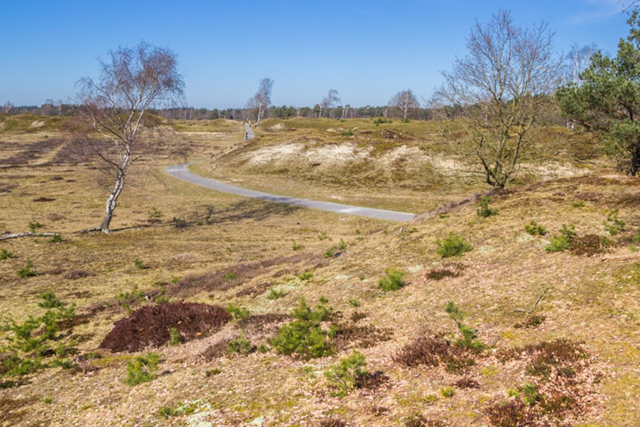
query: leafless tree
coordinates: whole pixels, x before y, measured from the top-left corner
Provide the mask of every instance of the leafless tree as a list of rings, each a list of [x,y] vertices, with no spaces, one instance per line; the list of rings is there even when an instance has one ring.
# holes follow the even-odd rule
[[[14,106],[10,101],[6,101],[6,102],[3,106],[3,111],[8,114],[10,111]]]
[[[565,85],[571,83],[577,87],[581,86],[582,82],[580,75],[590,66],[592,57],[598,50],[596,44],[586,45],[581,48],[576,44],[574,44],[570,52],[565,57],[565,67],[563,71],[564,75],[562,80]],[[574,129],[575,125],[575,120],[568,119],[566,125],[569,129]]]
[[[441,87],[437,88],[433,99],[435,107],[460,106],[466,110],[468,118],[454,123],[455,131],[447,134],[476,156],[482,166],[487,184],[501,189],[509,182],[523,156],[533,154],[534,142],[530,131],[535,121],[537,112],[548,102],[557,82],[559,61],[554,58],[552,42],[553,36],[544,22],[531,28],[522,28],[515,26],[510,11],[501,11],[486,25],[476,22],[467,41],[468,55],[455,60],[451,71],[442,73],[445,81]]]
[[[403,113],[403,121],[407,120],[408,115],[411,111],[420,107],[420,105],[417,99],[410,88],[399,92],[391,98],[389,102],[389,106],[397,108]]]
[[[320,109],[319,110],[319,117],[324,117],[327,113],[328,109],[329,110],[339,103],[342,100],[340,100],[338,91],[334,89],[330,89],[326,97],[323,97],[322,101],[319,105]]]
[[[256,121],[255,126],[257,127],[267,111],[271,106],[271,94],[274,81],[269,78],[265,78],[260,81],[259,88],[256,94],[251,98],[248,101],[245,108],[249,111],[249,115],[254,117]]]
[[[141,42],[133,48],[121,47],[114,51],[109,51],[109,61],[100,61],[100,77],[96,80],[87,77],[79,81],[77,120],[74,130],[75,142],[81,153],[96,160],[114,183],[107,198],[105,214],[98,230],[109,233],[111,221],[130,169],[131,165],[151,154],[157,154],[156,149],[161,142],[156,131],[158,120],[152,120],[147,113],[148,109],[182,97],[184,85],[182,77],[177,70],[177,55],[168,49]]]

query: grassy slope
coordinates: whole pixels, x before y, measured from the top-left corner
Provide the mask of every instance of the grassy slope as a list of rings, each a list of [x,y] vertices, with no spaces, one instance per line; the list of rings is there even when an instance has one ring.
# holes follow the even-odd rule
[[[90,363],[97,371],[75,373],[57,368],[38,373],[17,389],[0,390],[0,421],[11,424],[98,425],[183,425],[195,422],[192,414],[163,420],[158,414],[159,408],[199,400],[202,417],[214,425],[241,425],[263,415],[266,425],[318,425],[319,420],[334,416],[354,425],[403,425],[407,416],[418,413],[456,425],[489,424],[483,410],[493,401],[506,399],[506,391],[530,379],[510,365],[490,356],[480,359],[468,375],[480,382],[480,389],[460,389],[449,399],[439,393],[459,378],[439,368],[406,368],[395,363],[391,357],[423,327],[453,333],[456,327],[443,310],[448,301],[454,301],[467,312],[466,323],[476,329],[479,338],[497,350],[559,338],[585,341],[595,371],[605,372],[591,403],[592,411],[579,417],[583,426],[625,425],[639,417],[638,336],[640,257],[627,242],[640,223],[637,211],[639,185],[636,180],[595,172],[590,176],[555,180],[495,198],[491,205],[499,210],[499,215],[481,220],[473,204],[451,212],[448,216],[401,225],[248,201],[178,182],[152,168],[141,168],[132,186],[125,190],[114,221],[116,228],[147,224],[152,206],[164,213],[159,224],[106,235],[73,234],[77,230],[95,225],[101,217],[104,194],[89,170],[64,164],[37,167],[49,157],[45,154],[35,163],[7,169],[0,181],[18,185],[0,196],[0,230],[26,231],[29,220],[39,220],[47,231],[62,231],[64,243],[54,244],[32,238],[0,242],[0,247],[15,253],[17,257],[0,262],[0,311],[19,320],[44,312],[37,305],[40,292],[52,288],[62,301],[76,302],[79,314],[133,288],[158,289],[172,278],[227,269],[235,265],[304,253],[319,254],[342,241],[348,244],[345,253],[315,269],[313,278],[303,282],[295,275],[313,265],[281,265],[227,291],[201,291],[188,300],[226,305],[231,302],[247,307],[252,313],[287,313],[303,297],[314,304],[322,294],[347,320],[356,310],[368,315],[358,323],[390,329],[391,339],[366,348],[356,342],[342,348],[337,355],[305,362],[270,353],[216,358],[208,362],[197,357],[208,345],[239,334],[239,326],[231,325],[213,337],[155,350],[165,354],[157,380],[130,388],[124,384],[128,354],[114,355],[101,351],[103,358]],[[610,253],[588,257],[544,251],[549,236],[532,238],[523,230],[532,219],[556,232],[564,222],[575,224],[578,235],[606,235],[601,225],[612,208],[618,208],[628,227]],[[383,370],[390,380],[378,390],[357,390],[341,399],[330,395],[320,372],[350,352],[353,346],[366,355],[370,371]],[[435,254],[437,240],[452,231],[466,237],[475,249],[452,262],[461,264],[461,275],[440,280],[429,279],[426,273],[439,268],[457,269]],[[116,320],[127,314],[117,304],[74,328],[80,354],[94,350]],[[225,122],[223,131],[215,124],[200,124],[189,132],[212,132],[197,139],[195,155],[211,154],[239,141],[226,133],[236,126]],[[407,287],[386,294],[377,288],[377,281],[390,266],[407,271]],[[526,317],[515,309],[531,307],[544,288],[548,288],[535,313],[547,317],[537,329],[518,329],[513,326]],[[22,280],[15,273],[29,258],[41,275]],[[97,275],[76,280],[64,279],[67,272],[86,270]],[[272,301],[266,298],[269,286],[286,292],[286,297]],[[191,225],[183,230],[169,225],[173,217],[185,218]],[[265,292],[238,297],[238,292],[257,286]],[[208,224],[203,224],[208,205],[214,208]],[[136,269],[134,259],[141,260],[152,268]],[[12,149],[20,152],[20,137],[2,135],[17,141]],[[33,202],[40,197],[56,198],[52,202]],[[581,199],[587,199],[583,208],[571,206]],[[357,310],[348,302],[355,299],[362,304]],[[260,342],[260,333],[246,332]],[[303,248],[294,252],[293,241]],[[324,232],[330,239],[318,238]]]

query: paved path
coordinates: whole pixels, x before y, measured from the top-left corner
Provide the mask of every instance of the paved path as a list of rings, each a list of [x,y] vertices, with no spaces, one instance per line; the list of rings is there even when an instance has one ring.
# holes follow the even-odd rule
[[[253,139],[254,138],[254,134],[250,124],[246,124],[245,122],[245,140]]]
[[[188,164],[184,164],[165,167],[165,171],[172,176],[179,179],[198,185],[219,191],[251,198],[321,210],[337,213],[387,220],[404,222],[412,220],[415,216],[415,214],[346,205],[329,202],[317,201],[275,195],[247,189],[226,184],[222,182],[202,177],[189,171]]]

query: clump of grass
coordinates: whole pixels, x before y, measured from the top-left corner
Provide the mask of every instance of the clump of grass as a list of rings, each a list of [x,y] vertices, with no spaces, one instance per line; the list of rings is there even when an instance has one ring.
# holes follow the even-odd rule
[[[543,226],[536,223],[535,221],[531,221],[530,224],[525,226],[525,231],[529,234],[533,236],[545,236],[548,232],[547,228]]]
[[[303,246],[299,244],[294,241],[292,243],[292,250],[294,251],[298,251],[304,248],[303,247]]]
[[[338,364],[330,366],[323,374],[332,388],[337,390],[336,395],[342,397],[356,388],[359,379],[368,373],[366,369],[366,362],[364,354],[354,351],[350,356],[341,359]]]
[[[157,369],[162,355],[155,353],[148,353],[143,356],[136,356],[133,361],[128,362],[127,367],[127,377],[125,381],[127,385],[132,387],[145,382],[149,382],[155,380]]]
[[[336,246],[332,246],[326,250],[323,254],[323,257],[328,259],[331,258],[335,257],[337,249]]]
[[[583,201],[572,202],[571,206],[575,208],[581,208],[585,206],[585,202]]]
[[[322,241],[328,239],[330,239],[329,238],[326,233],[327,232],[322,232],[318,234],[318,240]]]
[[[385,276],[381,278],[378,282],[378,287],[385,292],[394,291],[398,290],[404,286],[403,278],[405,275],[405,273],[401,271],[396,269],[391,268],[385,270]]]
[[[31,260],[27,260],[25,267],[22,268],[17,271],[17,274],[19,278],[24,278],[33,277],[38,275],[38,272],[33,269],[33,264]]]
[[[492,201],[491,197],[487,196],[482,196],[478,204],[477,215],[480,217],[485,218],[496,215],[498,214],[498,210],[489,207],[489,203]]]
[[[443,258],[453,257],[456,256],[460,256],[466,252],[472,251],[472,246],[462,237],[454,233],[451,233],[443,239],[437,239],[437,246],[436,253]]]

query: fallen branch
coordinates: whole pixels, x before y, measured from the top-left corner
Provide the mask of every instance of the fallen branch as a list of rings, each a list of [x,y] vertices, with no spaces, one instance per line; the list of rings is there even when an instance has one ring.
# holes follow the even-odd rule
[[[0,240],[6,240],[25,237],[52,237],[56,235],[60,235],[60,233],[40,233],[24,232],[26,233],[22,233],[6,234],[0,235]]]
[[[514,312],[518,312],[525,313],[528,315],[532,314],[536,309],[539,303],[546,293],[548,288],[546,286],[538,297],[533,306],[531,310],[521,309],[518,308],[514,310]]]

